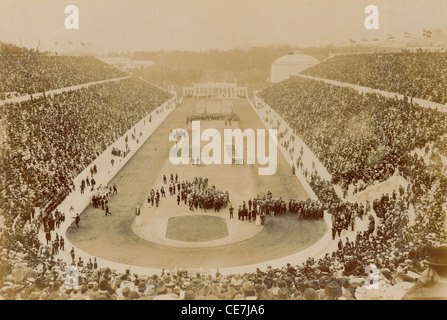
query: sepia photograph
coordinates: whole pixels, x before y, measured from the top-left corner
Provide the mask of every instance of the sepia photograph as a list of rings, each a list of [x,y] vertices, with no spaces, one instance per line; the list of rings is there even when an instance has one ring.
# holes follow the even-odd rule
[[[162,306],[174,317],[264,317],[276,314],[280,302],[296,309],[307,303],[292,300],[447,300],[447,0],[12,0],[0,0],[0,300],[160,300],[149,307],[154,309],[166,300],[177,301]]]

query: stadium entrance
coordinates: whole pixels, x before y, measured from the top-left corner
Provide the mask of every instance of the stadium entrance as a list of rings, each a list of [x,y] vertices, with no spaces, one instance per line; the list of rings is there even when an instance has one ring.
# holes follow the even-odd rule
[[[236,83],[200,83],[196,84],[193,84],[193,87],[183,87],[183,97],[206,98],[245,98],[247,95],[247,87],[237,87]]]

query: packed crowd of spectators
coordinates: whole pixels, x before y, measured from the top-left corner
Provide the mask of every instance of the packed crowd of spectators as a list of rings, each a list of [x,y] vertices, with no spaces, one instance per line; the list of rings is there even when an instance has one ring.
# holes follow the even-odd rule
[[[416,242],[397,243],[393,240],[359,234],[355,241],[348,240],[340,245],[338,250],[318,260],[311,258],[299,265],[288,264],[282,267],[273,268],[269,266],[264,270],[257,269],[252,272],[224,275],[218,271],[214,274],[191,272],[183,269],[173,270],[162,270],[160,274],[137,274],[128,269],[124,272],[118,272],[106,266],[98,266],[96,259],[85,262],[73,252],[72,262],[68,263],[60,259],[55,260],[44,250],[38,250],[33,258],[14,250],[3,249],[0,254],[0,295],[1,299],[46,300],[366,300],[401,299],[408,290],[417,281],[418,275],[425,270],[421,262],[426,260],[431,246],[428,239],[421,239]]]
[[[447,158],[447,136],[445,136],[440,139],[436,141],[433,147],[436,151],[439,154]]]
[[[283,118],[303,140],[328,170],[332,177],[332,183],[337,184],[346,192],[351,184],[356,185],[360,183],[367,186],[379,181],[384,181],[399,169],[405,176],[412,176],[412,164],[416,162],[409,153],[416,148],[424,148],[427,143],[436,141],[447,133],[447,114],[422,107],[407,102],[386,98],[376,94],[360,94],[353,89],[336,86],[317,81],[293,77],[288,80],[266,89],[260,93],[260,97],[283,117]]]
[[[447,52],[433,52],[420,50],[416,52],[404,51],[396,53],[381,53],[338,55],[304,71],[303,74],[334,80],[401,94],[406,96],[424,99],[443,104],[447,103],[447,92],[445,89],[447,86]]]
[[[411,153],[415,148],[423,149],[432,142],[437,146],[442,145],[446,130],[446,115],[431,109],[425,109],[413,104],[371,95],[359,94],[350,89],[336,87],[316,81],[293,78],[262,92],[261,96],[265,102],[278,112],[319,158],[332,175],[332,181],[323,180],[316,171],[303,173],[326,210],[331,214],[333,223],[332,236],[339,235],[338,250],[322,259],[310,262],[313,270],[327,266],[344,268],[347,275],[356,274],[373,262],[392,286],[409,279],[404,273],[411,269],[417,273],[421,273],[419,261],[426,251],[426,247],[438,243],[444,243],[447,239],[445,227],[447,195],[447,180],[438,166],[426,165],[422,157]],[[366,207],[345,202],[337,195],[332,184],[338,183],[345,187],[360,180],[369,184],[386,179],[396,171],[409,181],[408,189],[401,188],[390,195],[385,195]],[[367,230],[358,233],[355,241],[343,241],[340,236],[342,230],[355,229],[349,222],[355,222],[355,217],[362,219],[366,214],[370,220]],[[414,205],[415,223],[409,226],[409,210]],[[377,221],[368,212],[372,211],[377,215]],[[301,169],[299,158],[296,167]],[[357,171],[349,171],[355,167]]]
[[[16,219],[25,221],[31,209],[37,206],[51,211],[76,187],[72,180],[81,172],[109,146],[140,120],[169,98],[168,94],[139,80],[130,79],[114,83],[101,84],[78,90],[26,101],[21,103],[7,104],[1,107],[0,114],[6,135],[6,139],[2,146],[0,175],[3,182],[1,187],[2,199],[1,207],[5,218],[5,224],[10,228]]]
[[[188,116],[186,122],[187,125],[191,123],[193,122],[191,121],[205,121],[220,120],[224,120],[226,125],[231,125],[232,122],[235,122],[240,120],[240,118],[237,114],[233,112],[234,113],[195,113],[191,115]]]
[[[415,148],[424,148],[428,142],[438,143],[439,137],[446,134],[445,115],[404,102],[389,100],[373,95],[360,95],[349,89],[336,88],[319,82],[294,78],[262,93],[264,100],[288,122],[330,171],[334,181],[325,181],[315,172],[306,172],[305,176],[321,203],[308,204],[309,208],[329,210],[336,230],[354,228],[350,222],[357,216],[362,219],[370,210],[374,210],[378,220],[374,228],[357,233],[355,240],[343,240],[340,233],[337,249],[319,259],[309,258],[305,263],[255,271],[243,274],[194,274],[185,270],[163,271],[161,275],[119,272],[91,261],[85,264],[71,249],[72,263],[54,259],[53,248],[41,244],[37,236],[42,222],[34,219],[25,227],[36,201],[50,199],[44,194],[45,187],[54,184],[67,170],[70,178],[89,163],[87,156],[95,156],[108,145],[100,145],[99,151],[91,147],[103,140],[111,141],[154,107],[142,102],[155,95],[160,105],[167,98],[161,93],[142,94],[143,88],[135,88],[131,81],[119,84],[98,86],[75,92],[39,99],[2,109],[2,120],[7,126],[7,141],[2,146],[2,180],[7,182],[2,191],[2,209],[5,214],[7,227],[0,230],[0,297],[4,299],[69,300],[133,300],[138,299],[205,300],[343,300],[400,299],[424,271],[423,261],[428,259],[430,249],[434,244],[447,241],[445,226],[447,195],[447,178],[439,173],[439,168],[425,165],[423,159],[409,153]],[[408,189],[382,197],[368,206],[346,203],[335,193],[332,182],[346,186],[359,180],[369,184],[393,174],[396,169],[409,181]],[[198,178],[184,185],[171,175],[170,183],[180,200],[183,189],[195,194],[210,190],[207,179]],[[413,205],[416,213],[414,225],[409,226],[407,212]],[[280,199],[277,206],[279,215],[284,210],[285,202]],[[91,101],[102,113],[88,109]],[[45,224],[53,229],[52,216]],[[77,272],[77,286],[72,275],[73,269]],[[229,202],[229,194],[221,192],[222,196]],[[60,160],[56,164],[51,159],[56,155]],[[134,118],[129,110],[140,113]],[[274,199],[269,192],[265,199]],[[71,189],[71,184],[66,182],[66,188]]]
[[[11,44],[0,43],[0,100],[22,95],[38,93],[85,83],[126,76],[127,74],[103,62],[92,56],[50,56],[46,54],[34,51],[33,49],[20,48]]]

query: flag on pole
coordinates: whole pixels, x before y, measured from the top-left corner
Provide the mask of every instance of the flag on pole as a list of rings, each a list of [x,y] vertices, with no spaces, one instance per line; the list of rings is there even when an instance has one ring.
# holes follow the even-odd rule
[[[353,43],[351,44],[356,43],[356,41],[351,39],[350,38],[350,43]]]
[[[411,34],[408,32],[404,32],[404,37],[409,38],[411,38]]]
[[[387,34],[387,39],[389,40],[394,39],[396,38],[392,35],[391,34]]]

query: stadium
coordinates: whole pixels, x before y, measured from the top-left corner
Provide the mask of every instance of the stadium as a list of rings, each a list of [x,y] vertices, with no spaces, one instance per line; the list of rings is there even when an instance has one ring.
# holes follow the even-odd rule
[[[224,81],[214,74],[215,66],[197,81],[190,65],[187,77],[181,81],[166,72],[161,82],[153,71],[167,60],[170,68],[176,65],[166,53],[158,62],[119,65],[107,63],[118,59],[109,53],[108,59],[85,51],[81,54],[57,54],[1,41],[0,90],[1,183],[0,224],[0,297],[5,300],[359,300],[446,299],[447,237],[447,52],[442,48],[400,48],[350,47],[343,53],[333,49],[323,58],[308,48],[275,51],[276,57],[267,59],[262,71],[269,74],[267,81]]]

